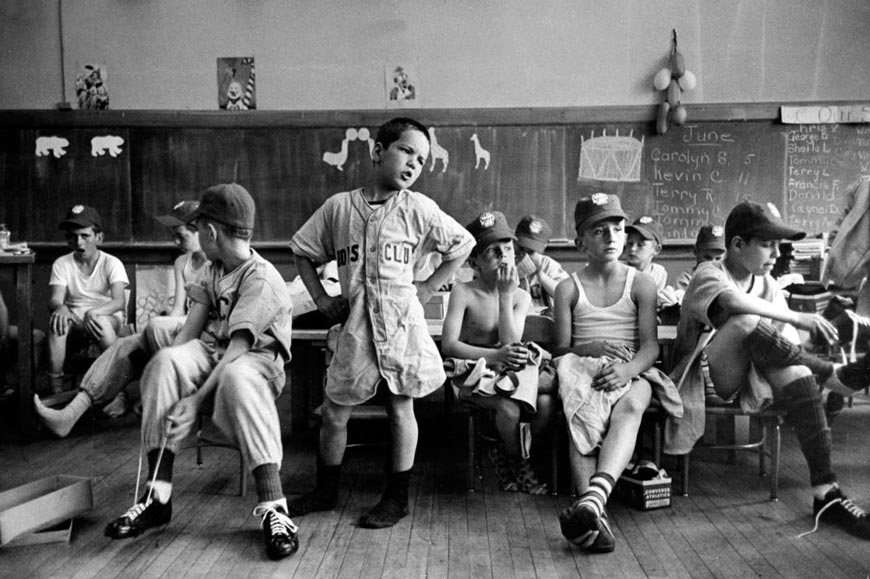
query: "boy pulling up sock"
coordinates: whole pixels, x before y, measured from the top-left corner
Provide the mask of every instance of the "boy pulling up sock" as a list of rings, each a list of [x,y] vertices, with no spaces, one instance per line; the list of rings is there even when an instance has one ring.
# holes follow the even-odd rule
[[[814,512],[818,520],[829,521],[858,537],[870,540],[870,516],[841,493],[831,461],[831,435],[822,404],[819,385],[848,395],[870,383],[870,373],[864,362],[847,365],[833,364],[803,351],[797,343],[796,327],[809,332],[819,341],[833,343],[838,337],[835,327],[821,315],[793,311],[788,308],[778,283],[769,275],[779,254],[780,239],[800,240],[806,233],[784,224],[775,206],[744,202],[732,209],[724,227],[726,252],[723,260],[701,263],[694,274],[684,296],[675,346],[675,358],[678,362],[671,375],[681,377],[680,391],[686,412],[682,420],[668,423],[665,451],[671,454],[687,454],[704,431],[705,386],[711,386],[724,401],[739,398],[742,408],[760,408],[772,393],[773,401],[782,401],[787,411],[786,419],[794,429],[809,468]],[[706,359],[707,373],[702,369]]]

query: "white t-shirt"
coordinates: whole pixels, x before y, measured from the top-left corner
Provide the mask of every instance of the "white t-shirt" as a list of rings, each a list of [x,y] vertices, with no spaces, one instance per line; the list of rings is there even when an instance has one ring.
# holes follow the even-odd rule
[[[65,304],[77,318],[83,319],[86,312],[111,300],[111,285],[120,282],[128,286],[129,280],[122,262],[117,258],[104,252],[100,251],[96,264],[92,273],[88,277],[77,267],[72,253],[61,256],[53,262],[49,284],[63,286],[67,288]],[[125,317],[125,311],[113,313],[123,321]]]

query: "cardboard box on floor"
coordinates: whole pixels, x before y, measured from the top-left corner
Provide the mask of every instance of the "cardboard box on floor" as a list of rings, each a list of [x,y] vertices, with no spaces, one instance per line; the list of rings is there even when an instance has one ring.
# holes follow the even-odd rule
[[[89,478],[60,475],[37,480],[0,493],[0,546],[5,545],[15,540],[15,544],[29,544],[59,541],[69,541],[72,524],[71,519],[92,508],[93,502],[91,482]],[[41,533],[36,532],[70,519],[68,527],[64,525],[62,529]]]

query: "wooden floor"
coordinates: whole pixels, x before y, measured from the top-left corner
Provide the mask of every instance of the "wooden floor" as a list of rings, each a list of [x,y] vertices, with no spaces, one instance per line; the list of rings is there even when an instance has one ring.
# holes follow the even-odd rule
[[[220,448],[207,451],[205,468],[196,468],[192,450],[176,459],[173,521],[168,527],[128,541],[111,541],[103,536],[103,526],[132,504],[137,465],[138,427],[134,416],[111,422],[84,421],[67,440],[42,439],[28,444],[10,441],[8,429],[0,428],[0,490],[56,473],[91,477],[96,506],[76,521],[72,543],[0,548],[0,577],[167,577],[397,578],[670,577],[701,577],[864,578],[870,576],[870,542],[860,541],[830,526],[800,540],[797,535],[812,528],[811,499],[806,486],[807,473],[792,432],[785,432],[780,502],[769,503],[767,482],[757,475],[755,464],[746,456],[731,466],[717,453],[692,458],[692,495],[674,497],[672,508],[640,513],[613,499],[609,508],[618,546],[612,555],[587,555],[572,549],[560,535],[557,514],[570,500],[567,495],[538,497],[500,492],[492,486],[493,473],[486,465],[483,492],[468,494],[464,487],[464,442],[461,416],[443,416],[437,408],[420,412],[421,440],[411,491],[411,514],[390,530],[363,530],[355,522],[380,496],[385,447],[355,448],[348,453],[339,509],[299,518],[301,548],[296,555],[277,563],[265,559],[257,519],[249,515],[255,501],[252,489],[246,498],[237,497],[237,454]],[[870,508],[870,400],[857,397],[855,407],[845,411],[834,424],[834,460],[843,487],[859,504]],[[287,435],[281,475],[287,496],[309,489],[314,479],[314,435]],[[664,464],[675,472],[677,464]]]

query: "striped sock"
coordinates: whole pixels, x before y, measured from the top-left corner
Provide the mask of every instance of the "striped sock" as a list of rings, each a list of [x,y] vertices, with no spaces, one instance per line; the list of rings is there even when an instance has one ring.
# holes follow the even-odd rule
[[[604,472],[599,472],[590,477],[589,486],[579,500],[578,505],[585,505],[592,508],[598,517],[601,517],[615,483],[614,479],[608,474]]]

